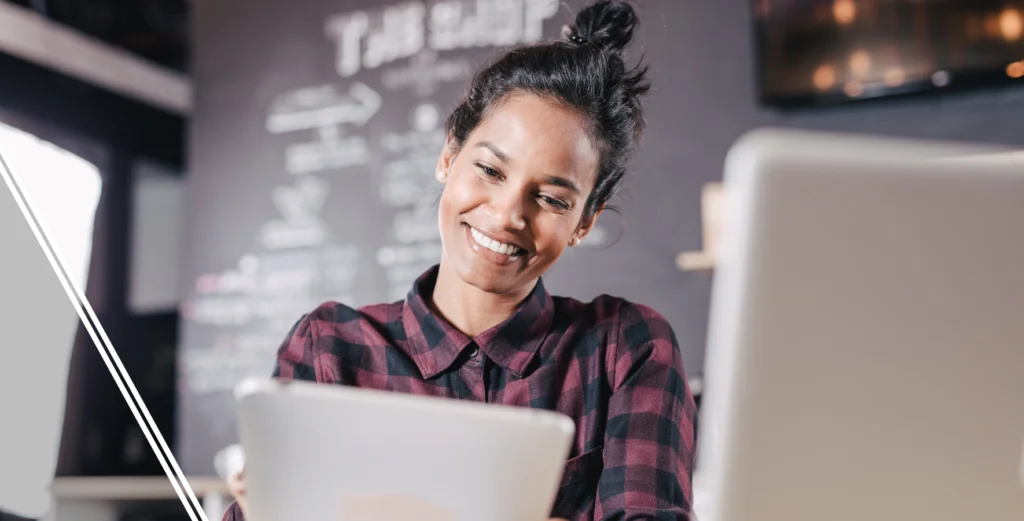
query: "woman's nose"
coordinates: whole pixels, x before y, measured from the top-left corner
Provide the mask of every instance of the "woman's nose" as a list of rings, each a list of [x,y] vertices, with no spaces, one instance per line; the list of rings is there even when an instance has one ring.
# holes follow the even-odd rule
[[[512,190],[508,190],[493,199],[490,206],[494,224],[505,229],[523,230],[526,226],[525,217],[525,197],[517,191]]]

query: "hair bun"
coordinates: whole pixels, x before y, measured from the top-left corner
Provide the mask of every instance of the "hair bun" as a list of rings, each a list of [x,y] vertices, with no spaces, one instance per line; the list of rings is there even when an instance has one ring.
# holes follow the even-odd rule
[[[577,15],[573,24],[567,28],[564,35],[569,42],[578,45],[594,46],[603,51],[621,52],[631,40],[637,20],[633,7],[624,1],[601,0],[580,11]]]

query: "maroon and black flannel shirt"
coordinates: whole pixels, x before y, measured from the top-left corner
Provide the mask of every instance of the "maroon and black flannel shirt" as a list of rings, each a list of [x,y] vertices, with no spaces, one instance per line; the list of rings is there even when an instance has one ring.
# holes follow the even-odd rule
[[[555,410],[575,419],[577,432],[551,516],[575,520],[691,520],[696,407],[685,378],[681,356],[672,330],[666,319],[652,309],[609,296],[601,296],[589,303],[549,295],[540,282],[512,317],[472,339],[431,311],[428,303],[437,275],[436,266],[419,279],[404,301],[354,309],[338,303],[326,303],[299,320],[279,350],[275,377]],[[224,520],[242,520],[238,505],[232,505]]]

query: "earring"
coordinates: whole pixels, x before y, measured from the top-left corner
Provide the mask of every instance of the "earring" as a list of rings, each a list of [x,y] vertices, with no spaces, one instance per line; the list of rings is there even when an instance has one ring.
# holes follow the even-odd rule
[[[572,237],[569,243],[570,246],[574,247],[579,245],[581,241],[582,240],[578,237],[573,236],[575,237]]]

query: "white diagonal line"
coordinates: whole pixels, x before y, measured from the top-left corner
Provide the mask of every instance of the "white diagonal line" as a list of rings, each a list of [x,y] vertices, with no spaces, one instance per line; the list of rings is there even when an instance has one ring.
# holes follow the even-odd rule
[[[146,406],[139,396],[135,386],[125,369],[90,304],[68,275],[38,223],[7,165],[0,153],[0,173],[21,211],[77,313],[134,416],[192,521],[209,521],[160,432],[156,427]]]

